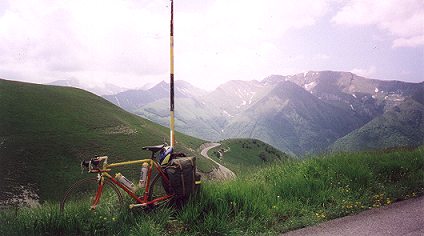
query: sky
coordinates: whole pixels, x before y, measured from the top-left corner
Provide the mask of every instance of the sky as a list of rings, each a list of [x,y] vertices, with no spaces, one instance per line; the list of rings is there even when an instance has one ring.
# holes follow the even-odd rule
[[[272,74],[289,75],[314,70],[349,71],[368,78],[414,82],[424,82],[424,0],[255,0],[174,0],[175,79],[187,81],[206,90],[212,90],[228,80],[260,80]],[[58,80],[75,79],[91,86],[100,86],[109,83],[128,88],[135,88],[169,79],[169,40],[170,0],[0,0],[0,78],[37,83],[47,83]]]

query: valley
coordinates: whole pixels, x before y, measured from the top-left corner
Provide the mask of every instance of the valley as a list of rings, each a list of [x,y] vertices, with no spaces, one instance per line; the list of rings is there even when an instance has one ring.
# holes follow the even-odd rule
[[[112,162],[141,159],[147,158],[150,153],[142,150],[142,146],[155,145],[168,141],[169,129],[143,118],[130,113],[89,92],[80,89],[58,86],[42,85],[11,81],[0,79],[0,171],[4,174],[0,179],[0,206],[7,205],[31,205],[46,201],[56,201],[62,197],[65,190],[75,181],[87,177],[87,173],[83,173],[80,166],[81,160],[87,160],[96,156],[108,155]],[[177,143],[176,150],[197,158],[197,167],[205,180],[218,178],[219,166],[201,155],[201,147],[206,141],[177,132],[176,137]],[[125,170],[127,177],[139,178],[139,166],[135,169]]]
[[[349,151],[374,149],[384,142],[383,147],[404,146],[416,146],[424,143],[421,120],[424,115],[422,108],[424,89],[424,82],[414,83],[378,80],[361,77],[349,72],[323,71],[312,71],[288,76],[272,75],[260,81],[250,81],[232,80],[221,85],[211,92],[206,92],[183,81],[176,81],[176,130],[205,140],[216,141],[229,138],[251,138],[263,141],[291,155],[302,156],[330,151]],[[168,101],[169,86],[163,82],[147,90],[132,90],[104,97],[110,101],[133,113],[165,126],[169,124],[167,105]],[[390,116],[394,109],[400,111],[403,120],[391,119],[391,124],[399,128],[396,135],[389,132],[386,136],[379,136],[376,129],[366,128],[370,126],[385,126],[383,117]],[[403,139],[399,144],[396,140],[400,133],[408,133],[407,129],[414,129],[418,123],[417,134]],[[338,147],[340,142],[353,144]],[[366,134],[357,136],[358,131]],[[369,143],[365,146],[358,143]],[[405,111],[402,107],[408,107]]]

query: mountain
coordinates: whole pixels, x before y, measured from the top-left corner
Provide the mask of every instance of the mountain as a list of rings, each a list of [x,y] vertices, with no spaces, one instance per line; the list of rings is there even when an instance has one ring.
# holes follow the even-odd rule
[[[89,159],[97,155],[109,155],[109,162],[147,158],[151,153],[141,150],[143,146],[161,144],[169,135],[169,129],[127,112],[102,98],[80,89],[9,81],[0,79],[0,171],[2,175],[0,179],[0,203],[15,196],[31,198],[46,200],[61,197],[65,189],[75,180],[87,177],[80,172],[80,160]],[[198,156],[198,167],[205,172],[209,172],[214,165],[208,160],[197,155],[196,151],[204,141],[176,132],[177,151],[182,151],[189,154]],[[138,165],[134,173],[139,174]]]
[[[204,93],[203,96],[180,97],[176,96],[175,109],[176,129],[183,131],[187,134],[209,140],[216,140],[220,139],[229,120],[252,105],[265,94],[265,91],[269,88],[256,81],[231,81],[220,86],[211,93]],[[144,105],[140,108],[132,111],[134,113],[165,126],[169,126],[169,105],[165,105],[170,102],[168,97]]]
[[[372,120],[360,128],[353,131],[347,135],[339,139],[330,147],[332,151],[345,151],[372,150],[400,146],[413,147],[418,146],[424,143],[424,105],[412,99],[408,99],[397,106],[392,107],[388,111]]]
[[[216,113],[217,109],[212,105],[208,105],[200,98],[175,98],[175,126],[176,130],[184,131],[184,133],[197,137],[202,137],[207,140],[217,140],[217,137],[220,137],[222,128],[222,123],[226,121],[222,113]],[[136,114],[163,125],[169,127],[169,98],[164,98],[145,105],[138,110],[132,111]]]
[[[93,93],[100,96],[102,95],[115,94],[126,90],[128,89],[124,88],[108,83],[96,86],[83,83],[76,79],[70,79],[66,80],[59,80],[46,84],[48,85],[52,85],[70,87],[79,88]]]
[[[269,83],[274,84],[283,81],[291,81],[301,87],[315,97],[325,103],[317,110],[315,105],[307,108],[307,112],[299,115],[300,119],[305,119],[308,113],[319,114],[323,114],[322,119],[329,121],[331,132],[328,132],[328,126],[317,126],[315,121],[310,120],[293,126],[299,128],[300,139],[295,135],[287,139],[299,144],[300,149],[294,149],[294,152],[299,154],[311,152],[318,152],[323,151],[339,137],[347,134],[376,118],[381,116],[394,107],[401,105],[411,98],[421,102],[424,91],[424,83],[409,83],[397,81],[383,81],[364,78],[348,72],[340,72],[324,71],[322,72],[311,72],[289,76],[272,76],[263,80],[264,83]],[[400,143],[394,141],[386,143],[383,147],[400,145]],[[356,144],[356,150],[368,149],[367,145]],[[422,138],[409,143],[414,145],[423,143]],[[290,127],[291,121],[285,123],[285,128]],[[294,108],[305,107],[301,104],[296,104]],[[269,143],[281,148],[281,145],[271,142]],[[338,109],[332,111],[328,109],[331,106]],[[274,128],[277,122],[269,122]],[[295,98],[298,100],[307,101],[305,98]],[[272,129],[268,129],[268,134],[273,134]],[[283,137],[273,140],[287,140]],[[306,143],[301,140],[308,140]],[[286,111],[285,114],[291,114]],[[382,120],[376,120],[377,123]],[[299,90],[296,94],[300,94]],[[290,120],[298,120],[299,118]],[[280,131],[284,129],[276,129]]]
[[[108,95],[103,97],[118,106],[119,106],[128,111],[133,112],[139,109],[145,105],[162,99],[167,99],[169,104],[169,97],[170,91],[169,84],[163,81],[156,85],[151,88],[146,90],[142,89],[137,89],[125,91],[114,95]],[[193,98],[204,95],[206,93],[204,90],[197,88],[186,82],[178,79],[175,83],[175,98]]]
[[[257,138],[265,141],[283,151],[303,155],[309,153],[322,151],[335,140],[351,130],[360,126],[361,121],[352,116],[350,112],[324,102],[290,81],[283,81],[278,83],[268,94],[254,105],[234,118],[227,126],[223,135],[225,138],[244,137]]]
[[[375,116],[382,114],[384,110],[396,105],[403,101],[406,97],[410,97],[422,92],[424,88],[424,83],[410,83],[398,81],[385,81],[370,79],[358,76],[349,72],[343,72],[324,71],[320,72],[311,72],[284,77],[284,80],[288,80],[293,82],[302,87],[318,98],[324,100],[328,103],[332,104],[347,110],[354,110],[357,116],[363,117],[365,119],[370,119]],[[276,81],[276,79],[272,77],[264,80],[265,82]],[[283,80],[280,77],[279,81]]]
[[[419,103],[424,104],[424,82],[418,83],[410,83],[398,81],[385,81],[365,78],[349,72],[321,71],[311,71],[304,73],[286,76],[276,75],[269,76],[261,81],[247,81],[235,80],[226,82],[213,91],[199,96],[178,96],[176,100],[176,129],[193,136],[209,140],[218,140],[228,138],[255,138],[271,144],[285,152],[297,155],[304,155],[310,153],[317,153],[325,151],[337,140],[360,128],[385,113],[411,99]],[[167,96],[151,102],[140,93],[140,99],[145,102],[136,107],[121,106],[136,114],[163,125],[169,125]]]
[[[234,80],[225,83],[221,85],[216,89],[210,93],[204,96],[204,101],[208,106],[212,104],[214,108],[218,109],[222,115],[229,118],[233,117],[238,114],[247,109],[253,105],[269,92],[272,88],[272,86],[267,86],[266,84],[256,81],[248,81]]]

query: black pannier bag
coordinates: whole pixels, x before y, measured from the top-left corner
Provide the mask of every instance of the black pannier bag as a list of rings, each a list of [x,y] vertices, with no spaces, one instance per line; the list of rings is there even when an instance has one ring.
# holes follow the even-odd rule
[[[187,198],[191,195],[197,191],[196,183],[200,185],[200,179],[198,175],[197,177],[196,170],[196,166],[195,157],[179,157],[172,159],[166,169],[166,172],[169,178],[170,182],[172,188],[176,198],[180,199]]]

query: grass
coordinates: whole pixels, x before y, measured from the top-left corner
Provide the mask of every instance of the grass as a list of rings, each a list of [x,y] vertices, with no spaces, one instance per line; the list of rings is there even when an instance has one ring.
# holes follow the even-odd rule
[[[251,173],[252,168],[263,167],[264,165],[271,164],[277,161],[286,161],[291,158],[286,154],[271,146],[259,140],[253,139],[229,139],[221,141],[221,146],[209,150],[208,155],[233,171],[238,175],[242,174],[245,172]]]
[[[57,200],[70,184],[81,178],[79,164],[82,160],[91,158],[97,155],[106,155],[110,157],[110,162],[148,158],[150,153],[141,149],[144,146],[161,144],[169,134],[169,129],[127,112],[100,97],[79,89],[64,87],[40,85],[9,81],[0,79],[0,158],[1,162],[0,171],[4,175],[0,179],[0,205],[3,200],[10,198],[10,193],[21,192],[17,187],[22,186],[35,192],[40,196],[41,200]],[[205,141],[176,132],[177,150],[197,157],[201,171],[208,172],[214,167],[213,162],[201,157],[196,150]],[[59,179],[62,184],[58,186]]]
[[[179,210],[172,208],[161,208],[149,213],[124,210],[114,216],[104,215],[100,212],[93,213],[83,209],[76,210],[78,214],[60,215],[55,204],[46,202],[41,208],[0,211],[0,235],[38,234],[87,234],[102,235],[106,234],[125,235],[251,235],[260,233],[274,235],[298,228],[319,223],[331,219],[351,214],[368,209],[381,207],[395,202],[424,194],[424,147],[413,150],[393,150],[389,152],[372,152],[332,154],[302,161],[276,162],[231,181],[223,182],[211,182],[204,184],[202,191],[183,208]]]

